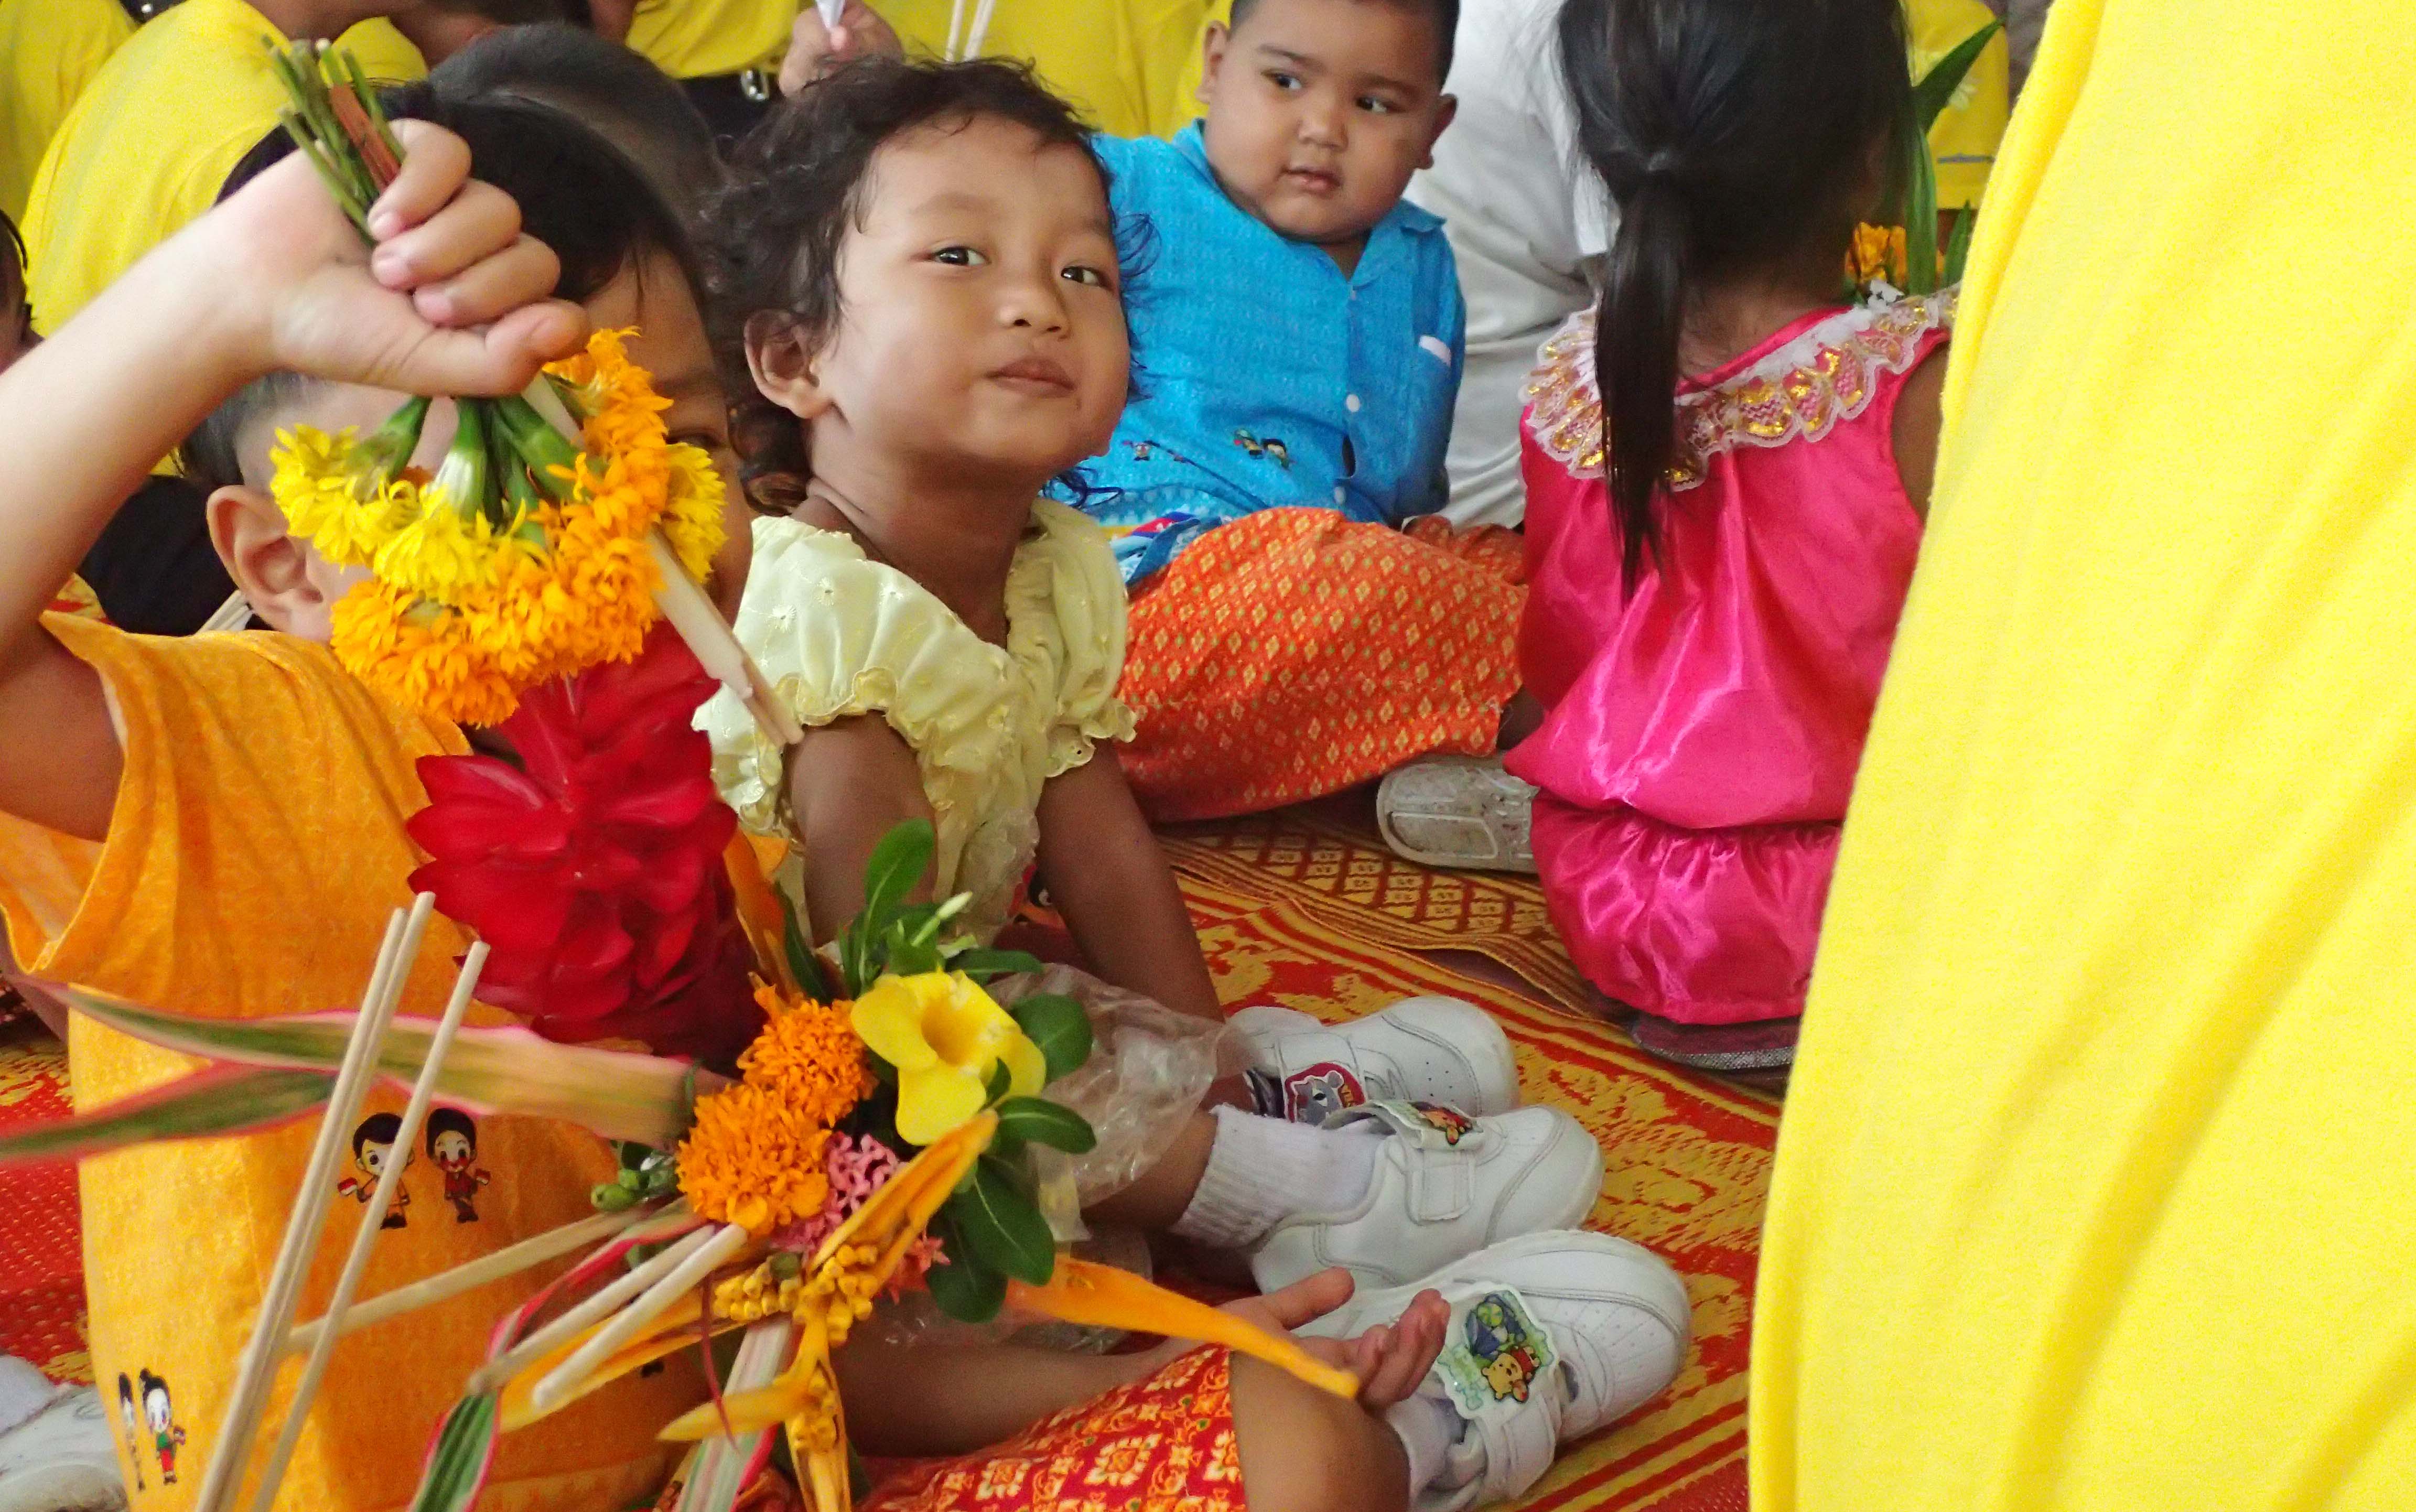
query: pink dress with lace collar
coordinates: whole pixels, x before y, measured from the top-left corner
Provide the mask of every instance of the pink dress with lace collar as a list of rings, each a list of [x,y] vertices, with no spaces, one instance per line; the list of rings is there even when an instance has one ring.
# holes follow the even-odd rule
[[[1907,374],[1949,337],[1955,293],[1810,314],[1680,391],[1680,455],[1667,476],[1660,564],[1622,597],[1619,536],[1608,508],[1591,311],[1572,318],[1543,349],[1522,435],[1531,596],[1520,630],[1524,683],[1549,711],[1542,729],[1509,756],[1510,770],[1538,786],[1533,844],[1551,914],[1581,970],[1608,996],[1678,1022],[1729,1023],[1800,1015],[1842,819],[1923,531],[1894,466],[1891,417]]]

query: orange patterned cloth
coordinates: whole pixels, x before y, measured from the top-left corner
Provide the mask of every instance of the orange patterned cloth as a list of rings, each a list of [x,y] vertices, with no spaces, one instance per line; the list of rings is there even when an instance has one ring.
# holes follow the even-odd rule
[[[863,1512],[1120,1512],[1143,1506],[1156,1512],[1243,1512],[1246,1505],[1231,1406],[1229,1353],[1220,1348],[1189,1353],[1153,1376],[1048,1418],[1006,1444],[973,1456],[924,1464],[876,1490]]]
[[[70,614],[88,619],[106,622],[106,617],[94,592],[80,576],[71,576],[54,596],[48,607],[49,612]]]
[[[1514,643],[1523,603],[1520,537],[1498,527],[1456,534],[1439,520],[1419,520],[1405,533],[1314,507],[1266,509],[1214,528],[1143,585],[1131,603],[1126,667],[1119,691],[1138,718],[1139,733],[1121,759],[1142,807],[1157,821],[1205,819],[1261,811],[1339,791],[1428,752],[1490,753],[1503,705],[1520,686]]]

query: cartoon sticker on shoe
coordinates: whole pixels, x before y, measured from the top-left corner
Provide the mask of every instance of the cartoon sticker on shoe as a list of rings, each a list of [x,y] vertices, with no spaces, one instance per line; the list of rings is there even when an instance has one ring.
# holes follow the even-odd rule
[[[453,1206],[459,1224],[480,1221],[474,1202],[478,1190],[491,1182],[491,1173],[476,1167],[476,1134],[475,1122],[469,1114],[454,1108],[438,1108],[430,1114],[425,1132],[427,1154],[443,1173],[445,1199]]]
[[[1510,1411],[1526,1402],[1535,1385],[1558,1361],[1548,1334],[1535,1321],[1524,1299],[1514,1290],[1501,1289],[1484,1293],[1466,1308],[1457,1338],[1443,1350],[1436,1368],[1461,1415],[1472,1418],[1489,1412]]]
[[[1351,1069],[1337,1063],[1321,1062],[1287,1076],[1282,1083],[1287,1120],[1319,1126],[1336,1114],[1368,1101],[1362,1084]]]
[[[1474,1121],[1457,1110],[1442,1104],[1420,1101],[1410,1104],[1423,1121],[1442,1135],[1447,1145],[1456,1146],[1475,1128]]]
[[[365,1205],[370,1202],[380,1176],[389,1160],[400,1158],[407,1162],[411,1154],[407,1149],[398,1154],[394,1148],[400,1130],[400,1116],[391,1112],[379,1112],[365,1118],[355,1131],[352,1142],[355,1164],[361,1174],[343,1178],[339,1184],[339,1192]],[[408,1226],[405,1212],[411,1199],[407,1187],[398,1185],[393,1202],[381,1224],[381,1229],[400,1229]]]
[[[117,1378],[118,1411],[126,1430],[128,1455],[133,1465],[136,1489],[147,1489],[142,1468],[143,1435],[141,1410],[137,1404],[135,1389],[131,1377],[121,1371]]]
[[[166,1381],[146,1368],[140,1371],[140,1390],[143,1414],[152,1438],[163,1486],[176,1483],[175,1461],[178,1448],[187,1441],[186,1429],[174,1421],[170,1389]]]

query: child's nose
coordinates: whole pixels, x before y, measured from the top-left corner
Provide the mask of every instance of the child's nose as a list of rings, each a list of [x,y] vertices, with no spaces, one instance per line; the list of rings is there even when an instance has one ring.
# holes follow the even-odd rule
[[[1313,92],[1304,103],[1298,118],[1298,131],[1302,141],[1319,145],[1338,148],[1346,144],[1348,112],[1346,103],[1338,98]]]
[[[1060,279],[1035,276],[1017,280],[1006,293],[1002,312],[1007,324],[1054,332],[1065,329],[1067,324],[1066,307],[1059,290]]]

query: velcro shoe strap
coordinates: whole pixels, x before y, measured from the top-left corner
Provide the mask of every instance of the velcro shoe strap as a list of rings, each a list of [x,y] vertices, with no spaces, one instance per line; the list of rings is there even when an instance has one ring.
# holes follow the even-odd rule
[[[1407,1162],[1410,1205],[1412,1217],[1421,1222],[1446,1222],[1463,1216],[1474,1202],[1474,1158],[1489,1137],[1472,1119],[1443,1104],[1425,1102],[1378,1101],[1349,1109],[1329,1118],[1323,1126],[1336,1129],[1368,1121],[1382,1123],[1395,1137],[1408,1141],[1420,1153]]]

